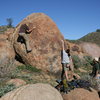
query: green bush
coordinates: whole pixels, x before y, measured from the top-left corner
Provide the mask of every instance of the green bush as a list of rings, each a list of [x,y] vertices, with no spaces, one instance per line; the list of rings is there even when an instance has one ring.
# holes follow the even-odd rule
[[[0,97],[1,97],[5,94],[16,88],[15,85],[11,84],[6,84],[8,85],[2,86],[0,88]]]
[[[85,56],[82,58],[84,58],[86,63],[89,65],[91,64],[93,60],[91,56]]]
[[[92,57],[90,56],[84,56],[83,58],[79,58],[77,55],[73,55],[72,57],[74,65],[74,66],[77,70],[79,67],[83,67],[87,69],[88,69],[92,68],[90,67],[92,62]]]
[[[37,69],[37,68],[30,65],[21,65],[23,66],[19,66],[18,65],[17,70],[25,70],[33,72],[41,72],[41,69]]]
[[[93,60],[91,56],[84,56],[82,60],[81,60],[83,65],[83,69],[87,70],[89,73],[92,69],[92,68],[91,64]]]
[[[72,56],[74,67],[75,68],[77,69],[82,66],[82,62],[80,58],[76,55],[74,55]]]

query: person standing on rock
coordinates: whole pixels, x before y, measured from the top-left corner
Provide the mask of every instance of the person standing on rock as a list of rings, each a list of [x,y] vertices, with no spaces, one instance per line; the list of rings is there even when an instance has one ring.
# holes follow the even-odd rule
[[[63,77],[65,73],[66,79],[67,80],[69,80],[68,75],[69,66],[70,60],[68,56],[68,54],[65,50],[64,45],[64,41],[62,39],[62,46],[61,59],[62,67],[61,80],[63,80]]]
[[[31,25],[31,23],[27,23],[29,24],[22,24],[20,27],[19,32],[19,36],[22,36],[24,38],[26,47],[27,53],[31,52],[32,50],[29,43],[29,35],[35,27],[34,27],[31,29],[29,29],[29,25]]]
[[[70,50],[69,49],[65,50],[64,45],[64,41],[62,39],[62,46],[61,57],[62,71],[61,75],[61,79],[63,83],[64,89],[63,91],[66,93],[67,92],[69,87],[68,86],[67,80],[68,82],[69,80],[69,78],[68,73],[70,69]],[[65,75],[65,79],[64,77]]]

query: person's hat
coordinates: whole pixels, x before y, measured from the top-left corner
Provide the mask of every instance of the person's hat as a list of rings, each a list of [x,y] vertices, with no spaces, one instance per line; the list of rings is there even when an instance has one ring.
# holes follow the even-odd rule
[[[93,59],[96,61],[98,61],[98,58],[96,57]]]

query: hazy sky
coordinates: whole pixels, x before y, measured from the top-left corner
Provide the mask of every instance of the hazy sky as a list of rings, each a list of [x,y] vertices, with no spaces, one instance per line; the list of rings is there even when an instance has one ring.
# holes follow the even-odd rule
[[[77,39],[91,32],[96,31],[96,29],[100,29],[100,0],[1,0],[0,3],[0,25],[7,25],[7,23],[6,19],[8,18],[12,18],[13,20],[13,25],[15,26],[26,17],[32,13],[36,13],[40,12],[44,13],[50,17],[54,21],[65,38],[66,39]]]

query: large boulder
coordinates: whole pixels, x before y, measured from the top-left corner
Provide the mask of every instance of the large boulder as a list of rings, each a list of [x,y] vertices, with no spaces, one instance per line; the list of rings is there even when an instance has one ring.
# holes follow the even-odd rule
[[[16,51],[16,52],[21,58],[25,64],[28,64],[44,70],[46,71],[55,72],[59,71],[60,68],[61,70],[61,59],[60,55],[61,47],[61,42],[62,38],[64,40],[63,36],[62,35],[54,22],[46,15],[42,13],[34,13],[30,15],[20,22],[17,26],[15,30],[14,35],[13,41],[14,47]],[[28,23],[31,22],[32,24],[33,25],[29,26],[30,30],[32,27],[37,27],[31,32],[30,37],[30,45],[32,49],[32,52],[28,53],[26,51],[25,44],[24,44],[20,42],[18,42],[18,34],[20,26],[24,23]]]
[[[8,38],[9,37],[5,34],[0,34],[0,40],[7,40]]]
[[[54,88],[50,85],[49,84],[37,83],[38,84],[33,84],[24,86],[16,89],[8,93],[4,96],[0,99],[2,100],[63,100],[61,94]]]
[[[94,90],[91,92],[85,89],[79,88],[80,89],[75,89],[70,92],[71,93],[65,94],[63,95],[63,99],[66,100],[100,100],[99,97],[98,93]]]
[[[6,75],[12,71],[14,67],[14,65],[15,53],[13,47],[9,41],[5,40],[0,40],[0,77],[2,77]]]

